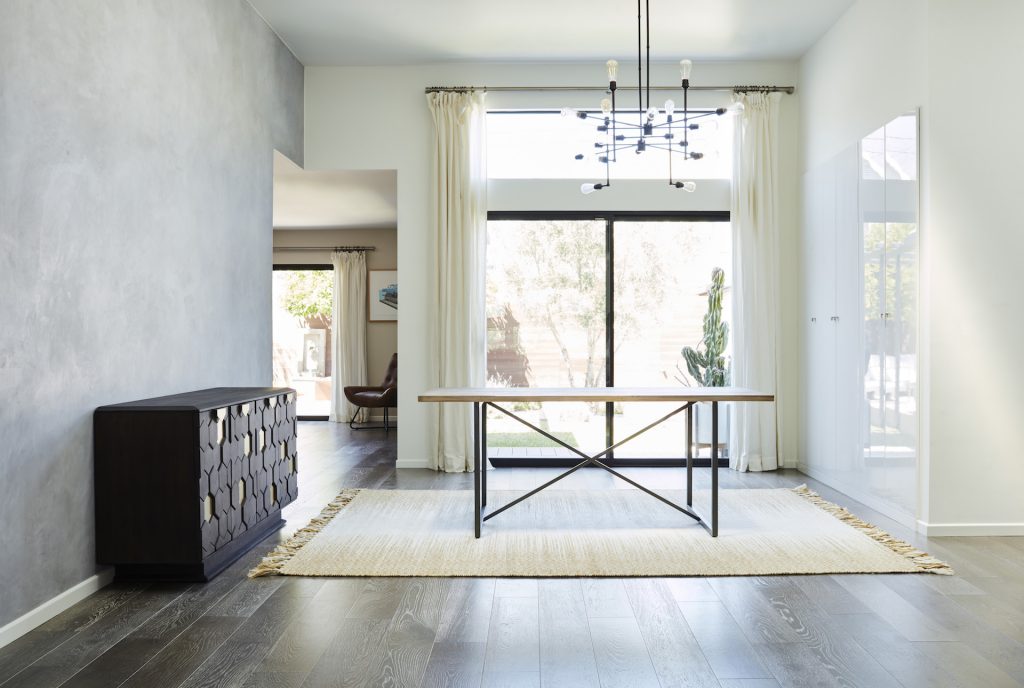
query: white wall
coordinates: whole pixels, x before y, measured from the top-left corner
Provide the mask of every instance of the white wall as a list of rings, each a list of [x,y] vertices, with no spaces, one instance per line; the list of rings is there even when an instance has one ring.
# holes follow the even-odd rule
[[[1019,115],[1024,109],[1020,72],[1024,59],[1020,30],[1024,25],[1024,4],[1018,0],[935,0],[929,4],[928,31],[929,114],[924,146],[929,153],[925,170],[929,275],[929,345],[931,473],[927,488],[928,510],[921,515],[933,533],[982,532],[1024,534],[1024,465],[1020,453],[1024,443],[1024,363],[1024,327],[1020,299],[1024,292],[1024,224],[1020,213],[1024,152]]]
[[[398,266],[403,292],[403,306],[398,328],[398,346],[404,363],[399,403],[402,418],[398,440],[398,466],[419,468],[427,465],[428,424],[434,408],[416,403],[416,395],[433,385],[428,375],[426,337],[431,321],[430,281],[432,248],[429,242],[431,121],[423,90],[429,85],[601,85],[606,76],[602,64],[553,65],[450,64],[403,67],[334,68],[312,67],[306,70],[305,169],[310,170],[345,169],[398,169]],[[797,97],[783,99],[782,176],[788,181],[783,190],[783,259],[789,268],[783,272],[783,303],[797,304],[796,237]],[[729,85],[737,83],[773,83],[787,86],[797,77],[794,63],[696,64],[692,80],[695,85]],[[488,107],[528,108],[597,105],[599,93],[489,93]],[[796,333],[796,308],[784,313],[783,348],[790,353],[782,398],[796,399],[797,342]],[[673,65],[658,65],[653,68],[652,84],[672,84],[678,77]],[[727,103],[728,94],[700,93],[694,99],[696,107]],[[566,183],[566,207],[581,208],[578,183]],[[795,458],[796,434],[793,422],[783,442],[783,456]],[[599,193],[585,197],[594,209],[606,209],[607,197]],[[779,411],[795,422],[796,411],[783,406]],[[622,74],[630,74],[628,65],[623,65]],[[689,202],[682,193],[679,203]]]
[[[1024,245],[1016,199],[1024,179],[1019,164],[1024,147],[1012,115],[1024,106],[1024,94],[1014,88],[1024,49],[1015,33],[1024,23],[1024,4],[1013,0],[909,0],[897,3],[886,0],[859,0],[800,61],[802,175],[898,114],[921,107],[921,412],[918,517],[922,530],[931,534],[1024,532],[1024,466],[1016,452],[1024,442],[1024,401],[1016,391],[1022,379],[1019,351],[1024,350],[1024,323],[1017,315],[1016,299],[1024,290],[1024,275],[1019,265]]]

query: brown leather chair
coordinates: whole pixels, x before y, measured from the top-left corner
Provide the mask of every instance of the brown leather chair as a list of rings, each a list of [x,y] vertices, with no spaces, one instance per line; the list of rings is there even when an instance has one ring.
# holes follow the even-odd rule
[[[343,389],[346,399],[351,403],[359,408],[353,416],[349,424],[352,430],[383,428],[386,432],[390,429],[388,409],[397,407],[397,353],[394,353],[390,361],[384,380],[378,387],[360,386],[348,386]],[[361,408],[384,408],[384,425],[363,425],[357,426],[353,423]]]

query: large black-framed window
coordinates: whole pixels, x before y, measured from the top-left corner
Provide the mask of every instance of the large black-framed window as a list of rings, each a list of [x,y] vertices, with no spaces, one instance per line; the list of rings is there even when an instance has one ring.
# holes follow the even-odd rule
[[[728,211],[680,212],[610,212],[491,211],[488,215],[488,384],[500,386],[645,386],[676,383],[687,374],[678,349],[699,343],[700,291],[710,275],[699,275],[713,262],[731,272],[731,242]],[[645,425],[642,415],[659,411],[653,404],[608,405],[564,411],[565,405],[516,409],[535,416],[534,420],[546,430],[587,448],[601,449]],[[496,465],[533,466],[565,466],[578,462],[551,448],[520,444],[535,441],[489,424],[490,460]],[[627,445],[609,460],[621,466],[681,465],[685,450],[685,428],[667,424],[664,430],[634,451]],[[566,420],[573,413],[585,420]]]
[[[306,263],[282,264],[274,263],[273,268],[273,385],[291,387],[297,390],[297,420],[329,421],[331,373],[331,341],[330,306],[333,301],[333,266],[329,263]]]

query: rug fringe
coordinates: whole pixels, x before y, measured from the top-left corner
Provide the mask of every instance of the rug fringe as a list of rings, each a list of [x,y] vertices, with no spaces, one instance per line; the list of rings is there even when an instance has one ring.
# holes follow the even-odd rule
[[[323,509],[318,516],[313,519],[305,526],[263,558],[259,564],[248,572],[248,578],[254,578],[266,576],[281,575],[281,571],[285,564],[305,545],[317,534],[325,528],[338,513],[354,499],[361,490],[353,488],[344,490]]]
[[[826,500],[803,484],[791,490],[827,512],[896,553],[913,562],[917,567],[919,571],[941,575],[956,575],[951,566],[914,547],[908,543],[896,538],[879,528],[858,518],[845,508],[841,506]]]

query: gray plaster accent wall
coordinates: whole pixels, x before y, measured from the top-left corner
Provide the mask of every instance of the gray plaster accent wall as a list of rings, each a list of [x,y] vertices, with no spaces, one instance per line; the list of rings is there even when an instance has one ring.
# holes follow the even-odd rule
[[[303,135],[303,67],[244,0],[112,0],[81,2],[54,0],[4,0],[0,32],[0,553],[0,626],[95,574],[91,416],[95,406],[110,403],[220,385],[267,385],[271,380],[272,153],[275,148],[301,164]]]

